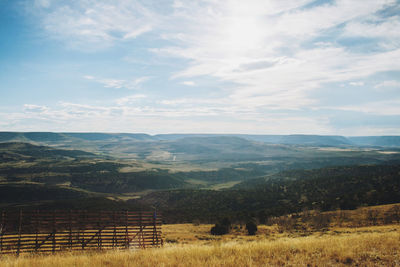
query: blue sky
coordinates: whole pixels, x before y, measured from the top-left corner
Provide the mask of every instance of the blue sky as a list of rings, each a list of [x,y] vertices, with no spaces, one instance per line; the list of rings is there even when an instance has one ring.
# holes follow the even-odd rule
[[[228,0],[224,1],[210,0],[172,1],[102,0],[59,1],[51,0],[0,0],[0,131],[55,131],[177,133],[324,134],[353,135],[400,135],[400,2],[395,0],[340,0],[334,1],[284,0]]]

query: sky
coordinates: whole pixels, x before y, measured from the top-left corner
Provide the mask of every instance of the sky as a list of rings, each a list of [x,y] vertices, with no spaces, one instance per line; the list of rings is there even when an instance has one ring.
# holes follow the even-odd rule
[[[288,0],[78,0],[0,0],[0,131],[44,131],[67,132],[194,133],[290,134],[353,135],[400,135],[400,0],[338,0],[334,1]]]

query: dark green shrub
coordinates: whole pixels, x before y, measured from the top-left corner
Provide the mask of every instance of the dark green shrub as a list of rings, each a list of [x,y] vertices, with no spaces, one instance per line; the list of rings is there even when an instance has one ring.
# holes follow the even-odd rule
[[[257,231],[257,224],[253,221],[248,221],[246,224],[246,230],[247,230],[249,235],[255,235]]]
[[[229,219],[228,218],[224,218],[223,220],[218,223],[213,227],[211,229],[211,234],[214,235],[223,235],[229,233],[231,229],[231,223]]]

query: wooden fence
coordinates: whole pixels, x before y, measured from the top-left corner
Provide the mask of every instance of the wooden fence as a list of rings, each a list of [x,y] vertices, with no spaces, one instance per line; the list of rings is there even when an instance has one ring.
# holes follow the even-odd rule
[[[101,249],[114,248],[136,248],[159,247],[163,244],[161,233],[161,216],[155,212],[106,211],[20,211],[18,212],[2,212],[0,215],[0,254],[7,253],[14,253],[18,255],[24,252],[52,252],[70,250]]]

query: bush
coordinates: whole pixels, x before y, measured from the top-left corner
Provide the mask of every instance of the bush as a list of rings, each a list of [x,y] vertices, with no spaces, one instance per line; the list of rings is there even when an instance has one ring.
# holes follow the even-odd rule
[[[196,219],[192,221],[193,226],[199,226],[200,224],[200,220]]]
[[[315,211],[314,212],[312,218],[311,216],[310,227],[315,230],[320,230],[327,229],[329,226],[331,220],[331,216],[328,215],[330,214],[324,214],[317,210]]]
[[[231,224],[229,219],[228,218],[224,218],[223,220],[218,223],[213,227],[211,229],[211,234],[214,235],[223,235],[229,233],[231,228]]]
[[[246,230],[247,230],[249,235],[255,235],[257,231],[257,226],[255,222],[253,221],[248,221],[246,224]]]
[[[223,235],[229,233],[229,229],[225,226],[218,224],[215,225],[215,226],[211,228],[211,234],[214,235]]]
[[[293,231],[295,228],[296,230],[297,220],[291,216],[287,215],[284,216],[282,216],[270,219],[270,223],[276,223],[278,227],[278,231],[279,233],[283,233],[285,231]]]

